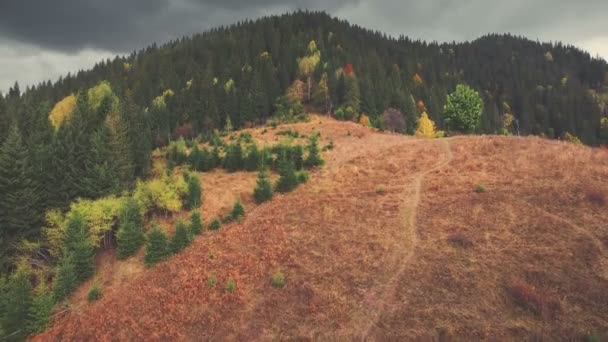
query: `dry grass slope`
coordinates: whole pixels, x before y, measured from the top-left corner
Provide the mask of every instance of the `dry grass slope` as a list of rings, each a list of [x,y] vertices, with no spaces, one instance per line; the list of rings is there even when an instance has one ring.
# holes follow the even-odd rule
[[[523,339],[570,340],[608,332],[608,226],[604,196],[608,193],[608,151],[535,138],[481,137],[461,137],[442,140],[425,140],[373,132],[359,125],[315,117],[311,122],[282,126],[275,130],[250,130],[256,140],[271,143],[281,138],[274,133],[288,128],[304,134],[321,131],[323,146],[333,139],[336,148],[325,153],[326,167],[312,174],[310,183],[256,208],[251,198],[255,175],[216,173],[202,174],[205,200],[203,214],[207,219],[227,211],[237,195],[242,198],[249,213],[244,220],[198,238],[189,249],[151,269],[132,271],[129,278],[105,284],[103,299],[60,316],[38,340],[273,340],[277,339],[332,340],[519,340]],[[280,270],[287,278],[284,288],[272,287],[271,276]],[[236,290],[229,294],[224,288],[229,277],[236,281]],[[210,287],[207,280],[214,275],[218,285]],[[482,183],[486,191],[473,191]]]

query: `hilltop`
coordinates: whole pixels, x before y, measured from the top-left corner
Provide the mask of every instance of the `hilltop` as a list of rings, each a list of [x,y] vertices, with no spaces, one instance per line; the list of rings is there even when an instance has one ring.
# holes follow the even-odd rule
[[[322,153],[327,165],[311,174],[311,180],[291,193],[277,196],[271,201],[256,207],[250,195],[255,179],[248,174],[219,171],[200,174],[204,190],[202,212],[206,219],[228,211],[235,196],[241,196],[247,212],[244,219],[198,237],[185,251],[147,270],[142,268],[119,281],[102,277],[105,295],[97,302],[88,304],[74,295],[71,310],[56,317],[51,327],[36,340],[138,339],[153,340],[231,339],[246,340],[290,339],[429,339],[504,340],[525,339],[572,340],[608,332],[608,232],[605,220],[608,168],[607,150],[532,137],[466,136],[429,140],[376,132],[361,125],[314,116],[310,122],[247,130],[258,143],[277,141],[285,129],[305,134],[321,132],[322,146],[333,142],[334,148]],[[283,288],[272,287],[271,276],[280,270],[287,280]],[[231,293],[223,288],[229,277],[236,281],[236,291]],[[118,262],[117,270],[141,261],[141,255],[132,260]],[[210,277],[217,278],[216,286],[209,286]]]

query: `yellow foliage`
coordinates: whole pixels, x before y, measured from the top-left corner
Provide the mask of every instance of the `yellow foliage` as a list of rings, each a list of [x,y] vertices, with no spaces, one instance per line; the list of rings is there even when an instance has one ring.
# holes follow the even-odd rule
[[[262,58],[266,58],[270,57],[270,55],[268,51],[265,51],[261,53],[260,56]]]
[[[181,197],[186,193],[187,185],[182,176],[178,175],[174,175],[172,179],[166,176],[160,178],[156,178],[145,182],[138,181],[133,197],[144,212],[155,209],[163,210],[167,212],[177,212],[181,211],[182,207]]]
[[[54,127],[57,128],[66,120],[70,118],[75,108],[76,104],[76,96],[72,94],[64,98],[60,101],[56,103],[49,115],[49,119]]]
[[[169,97],[173,96],[174,94],[173,90],[169,89],[167,89],[159,96],[153,99],[153,106],[158,109],[162,109],[166,108],[166,99]]]
[[[186,85],[187,89],[190,89],[193,83],[193,80],[192,79],[188,81],[187,80]]]
[[[104,100],[109,97],[111,101],[111,112],[116,114],[119,110],[119,99],[114,93],[108,81],[102,81],[97,85],[89,89],[87,93],[88,96],[89,106],[93,111],[96,111]]]
[[[129,63],[125,63],[127,62],[123,63],[123,67],[126,73],[127,71],[127,73],[132,69],[132,65]]]
[[[417,73],[413,76],[413,82],[417,85],[421,85],[423,82],[423,80],[421,76]]]
[[[579,138],[572,134],[568,132],[567,131],[564,135],[564,140],[570,143],[576,144],[578,145],[582,144],[582,143]]]
[[[440,130],[436,132],[435,137],[438,138],[442,138],[446,137],[446,135],[445,131],[441,130]]]
[[[416,132],[416,136],[420,137],[429,138],[434,138],[436,134],[435,129],[435,123],[429,118],[427,113],[425,112],[420,116],[418,127]]]
[[[371,123],[368,116],[362,113],[359,119],[359,123],[362,125],[366,127],[370,127],[371,125]]]

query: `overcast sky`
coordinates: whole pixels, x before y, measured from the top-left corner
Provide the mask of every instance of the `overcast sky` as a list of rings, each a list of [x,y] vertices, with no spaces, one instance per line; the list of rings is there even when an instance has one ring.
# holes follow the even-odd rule
[[[23,90],[27,85],[50,79],[55,80],[61,75],[91,67],[97,61],[142,48],[154,42],[162,43],[168,40],[247,18],[253,18],[269,14],[278,14],[297,9],[325,10],[331,14],[368,28],[380,30],[395,35],[404,34],[413,38],[442,41],[458,41],[475,39],[484,34],[510,32],[545,41],[561,41],[579,46],[608,60],[608,0],[340,0],[78,0],[0,0],[0,91],[6,91],[17,80]]]

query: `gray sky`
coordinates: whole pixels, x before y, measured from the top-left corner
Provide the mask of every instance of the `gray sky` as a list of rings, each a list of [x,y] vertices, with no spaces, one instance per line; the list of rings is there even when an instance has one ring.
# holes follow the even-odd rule
[[[325,10],[331,14],[368,28],[380,30],[395,35],[404,34],[413,38],[442,41],[458,41],[475,39],[484,34],[510,32],[545,41],[560,41],[573,44],[608,60],[608,0],[602,0],[385,0],[105,0],[0,0],[0,91],[5,91],[17,80],[23,90],[27,85],[50,79],[54,81],[61,75],[89,68],[97,61],[142,48],[154,42],[162,43],[168,40],[247,18],[253,18],[269,14],[278,14],[297,9]]]

